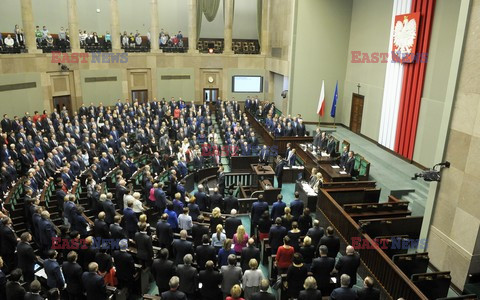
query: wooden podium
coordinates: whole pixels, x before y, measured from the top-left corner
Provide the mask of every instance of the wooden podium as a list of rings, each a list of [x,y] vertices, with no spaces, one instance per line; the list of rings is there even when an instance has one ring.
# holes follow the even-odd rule
[[[254,177],[255,177],[253,181],[252,182],[260,184],[259,182],[265,180],[269,180],[273,185],[275,173],[271,166],[262,165],[258,164],[251,164],[251,168],[253,172]]]

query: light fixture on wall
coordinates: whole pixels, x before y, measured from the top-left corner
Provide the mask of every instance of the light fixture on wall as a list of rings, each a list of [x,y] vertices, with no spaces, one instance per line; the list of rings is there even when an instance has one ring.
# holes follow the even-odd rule
[[[214,52],[214,43],[208,43],[208,53],[213,54]]]

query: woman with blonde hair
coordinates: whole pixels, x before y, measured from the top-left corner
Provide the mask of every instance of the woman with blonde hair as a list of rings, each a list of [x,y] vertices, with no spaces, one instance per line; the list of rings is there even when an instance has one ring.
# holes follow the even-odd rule
[[[227,295],[226,300],[245,300],[244,298],[240,297],[242,292],[241,286],[237,284],[233,286],[230,291],[230,296],[228,296]]]
[[[226,239],[226,236],[224,232],[223,231],[223,226],[220,224],[219,223],[216,227],[216,232],[212,234],[212,239],[211,237],[212,242],[212,246],[214,246],[217,252],[222,248],[223,244]]]
[[[290,207],[285,207],[284,211],[285,213],[282,217],[282,226],[284,226],[287,230],[287,231],[291,230],[292,226],[293,219],[293,215],[291,215],[291,211]]]
[[[216,231],[217,225],[220,224],[223,226],[223,217],[222,219],[220,208],[216,207],[212,210],[212,215],[210,219],[210,231],[211,233],[215,233]]]
[[[147,215],[145,214],[141,214],[139,217],[137,227],[138,225],[139,229],[141,224],[145,224],[146,228],[146,231],[149,236],[151,235],[151,227],[149,223],[147,221]]]
[[[321,300],[322,296],[321,291],[317,289],[317,284],[315,278],[311,276],[308,276],[305,280],[303,287],[306,290],[300,291],[299,295],[298,300]]]
[[[218,263],[219,267],[228,265],[228,256],[231,254],[236,254],[234,250],[232,248],[232,240],[227,238],[228,239],[225,239],[223,243],[223,247],[218,251]]]
[[[316,174],[316,181],[312,188],[316,192],[318,192],[319,188],[321,188],[323,185],[323,176],[320,172]]]
[[[246,270],[243,276],[242,281],[244,289],[244,296],[246,300],[249,300],[253,294],[259,292],[260,288],[260,285],[263,278],[263,274],[261,270],[258,269],[258,263],[256,259],[252,258],[251,260],[250,258],[249,264],[250,270]]]
[[[238,254],[240,254],[244,246],[245,248],[249,237],[247,233],[246,235],[245,229],[243,225],[239,225],[237,228],[237,232],[233,235],[234,251]]]

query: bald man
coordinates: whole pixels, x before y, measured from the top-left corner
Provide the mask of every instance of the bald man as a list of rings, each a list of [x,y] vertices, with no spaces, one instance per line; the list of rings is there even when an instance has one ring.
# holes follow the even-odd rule
[[[351,245],[346,246],[346,254],[340,258],[334,268],[338,271],[337,277],[338,276],[337,282],[340,282],[341,275],[346,274],[350,276],[350,281],[349,288],[356,284],[357,275],[357,270],[360,264],[360,258]]]

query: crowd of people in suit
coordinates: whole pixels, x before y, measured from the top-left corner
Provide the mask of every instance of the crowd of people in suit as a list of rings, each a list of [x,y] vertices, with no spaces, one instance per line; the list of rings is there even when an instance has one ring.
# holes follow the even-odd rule
[[[259,269],[260,257],[259,242],[267,237],[277,258],[276,263],[280,274],[287,274],[286,286],[290,298],[317,299],[325,279],[324,256],[335,259],[338,248],[332,229],[328,227],[326,236],[317,221],[313,221],[297,194],[289,208],[284,205],[281,195],[270,211],[262,196],[253,205],[251,215],[251,232],[247,233],[237,213],[239,205],[233,189],[224,186],[221,156],[257,155],[266,162],[274,153],[262,146],[236,101],[216,101],[216,116],[210,110],[210,106],[187,103],[180,98],[143,103],[118,101],[113,107],[83,105],[71,116],[65,107],[60,111],[27,113],[22,117],[4,115],[1,122],[0,155],[1,165],[0,260],[0,299],[43,299],[42,285],[47,288],[50,296],[68,299],[107,299],[107,285],[124,290],[132,297],[139,294],[136,279],[143,269],[149,269],[163,299],[242,299],[274,299],[268,291],[270,283]],[[186,192],[183,178],[190,172],[209,165],[219,166],[218,186],[212,191],[200,184],[193,195]],[[23,186],[23,198],[15,204],[23,203],[26,230],[17,237],[10,215],[12,203],[5,203],[14,187]],[[133,158],[146,154],[151,162],[142,168],[142,191],[136,192],[129,187],[129,180],[138,168]],[[339,274],[350,274],[349,288],[356,282],[356,270],[350,271],[359,257],[353,254],[351,261],[342,258],[334,265]],[[274,108],[274,104],[252,100],[248,108],[260,116]],[[87,186],[88,207],[81,206],[73,189],[82,184]],[[113,170],[116,184],[114,194],[105,189],[103,183]],[[97,238],[118,240],[118,246],[115,250],[96,244]],[[55,189],[48,204],[39,197],[52,181]],[[158,223],[151,226],[147,220],[152,211],[159,215]],[[45,283],[35,273],[39,265],[43,266],[46,277]],[[215,130],[213,117],[225,133],[221,138]],[[94,211],[95,219],[92,223],[85,214],[85,209]],[[167,174],[166,182],[159,180],[159,174]],[[53,215],[60,219],[60,225],[56,224]],[[62,247],[65,243],[79,248]],[[224,146],[217,143],[220,138],[224,140]],[[140,271],[134,263],[142,265]],[[154,251],[154,244],[160,248]],[[306,236],[301,243],[299,238]]]

